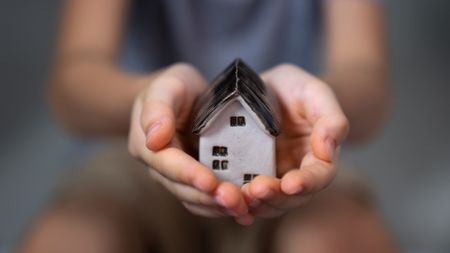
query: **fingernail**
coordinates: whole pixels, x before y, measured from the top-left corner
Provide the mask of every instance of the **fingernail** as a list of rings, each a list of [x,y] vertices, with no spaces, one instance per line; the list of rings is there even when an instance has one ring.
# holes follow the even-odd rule
[[[336,152],[336,141],[329,137],[327,137],[326,142],[327,147],[330,159],[333,160],[334,160]]]
[[[151,127],[147,130],[147,134],[146,136],[148,142],[149,140],[154,133],[161,127],[162,123],[159,121],[155,123],[151,125]]]

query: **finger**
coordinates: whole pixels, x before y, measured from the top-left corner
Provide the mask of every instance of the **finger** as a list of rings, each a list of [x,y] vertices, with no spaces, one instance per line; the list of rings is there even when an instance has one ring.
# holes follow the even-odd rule
[[[248,206],[251,204],[254,199],[253,196],[251,196],[248,182],[247,184],[242,185],[241,188],[242,195],[245,201]]]
[[[142,105],[143,107],[142,99],[136,99],[134,104],[133,107],[131,115],[131,121],[129,133],[128,144],[128,149],[131,155],[137,159],[141,159],[139,156],[141,152],[142,147],[145,147],[145,135],[141,128],[140,123],[140,116],[142,112]]]
[[[310,196],[300,195],[287,195],[281,191],[281,180],[270,176],[261,175],[256,178],[250,183],[249,190],[251,196],[259,201],[261,205],[257,206],[250,204],[251,211],[255,213],[260,217],[276,217],[293,208],[301,206],[305,204],[310,200]],[[253,201],[254,203],[258,201]]]
[[[198,204],[206,206],[217,206],[217,204],[213,197],[210,195],[190,186],[178,183],[170,180],[159,173],[153,169],[149,169],[149,172],[152,178],[153,178],[160,183],[181,201],[193,204]]]
[[[253,224],[254,220],[254,216],[250,214],[247,214],[247,215],[236,217],[235,220],[237,223],[241,225],[248,226],[252,224]]]
[[[341,143],[347,135],[349,128],[349,123],[343,112],[333,91],[326,83],[294,65],[284,64],[263,73],[262,77],[281,99],[281,103],[291,118],[305,117],[313,128],[311,142],[314,154],[319,158],[326,161],[332,161],[336,149]]]
[[[260,175],[254,179],[249,183],[242,186],[241,189],[250,209],[250,213],[256,216],[263,218],[269,218],[276,217],[284,213],[284,212],[266,203],[266,201],[276,196],[275,191],[280,191],[279,182],[276,182],[276,178],[271,177],[263,175]],[[242,221],[238,221],[239,224]]]
[[[206,83],[199,73],[191,66],[184,64],[177,64],[169,68],[157,77],[151,84],[147,90],[144,97],[143,110],[141,116],[141,126],[146,135],[147,140],[146,145],[150,150],[158,150],[167,145],[173,137],[176,127],[176,123],[183,126],[186,122],[196,97],[206,89]]]
[[[212,218],[223,217],[227,216],[219,209],[220,208],[215,207],[198,205],[184,202],[183,204],[187,210],[196,215]]]
[[[261,200],[261,205],[256,209],[251,210],[258,216],[264,215],[264,217],[275,217],[280,215],[290,210],[306,205],[311,199],[313,195],[311,194],[304,194],[288,195],[282,192],[278,192],[271,198]]]
[[[336,173],[336,168],[334,164],[329,162],[324,161],[315,157],[312,153],[308,153],[303,159],[300,169],[295,169],[290,171],[283,176],[281,180],[281,189],[284,193],[289,195],[302,194],[308,194],[317,192],[322,190],[330,184]]]
[[[347,119],[343,115],[337,114],[332,115],[326,115],[317,120],[316,124],[313,127],[311,138],[311,146],[314,153],[317,157],[325,161],[331,162],[336,159],[337,150],[347,135],[349,129]]]
[[[217,188],[215,194],[215,198],[218,203],[222,206],[227,209],[230,214],[234,216],[242,216],[248,214],[248,207],[242,194],[239,188],[233,184],[228,182],[222,182]]]
[[[261,210],[261,207],[265,205],[262,209],[274,209],[271,211],[280,211],[281,207],[280,206],[285,200],[288,197],[283,193],[281,191],[281,181],[280,179],[264,175],[260,175],[253,180],[249,184],[248,191],[252,199],[254,199],[250,205],[253,210]],[[259,207],[257,204],[260,203]]]
[[[151,164],[153,169],[154,169],[164,176],[173,181],[192,186],[204,192],[212,192],[218,187],[218,180],[212,171],[178,148],[170,147],[156,152],[152,152],[145,148],[141,150],[140,156],[146,164]]]
[[[253,198],[262,199],[269,199],[275,196],[275,194],[281,191],[280,186],[280,179],[273,177],[265,175],[259,175],[248,184],[249,186],[249,190],[250,194]]]
[[[340,106],[331,88],[321,81],[315,78],[315,82],[311,82],[306,85],[304,98],[302,103],[305,111],[306,118],[311,122],[313,127],[311,137],[311,144],[314,154],[319,158],[325,161],[332,162],[335,156],[336,150],[347,136],[349,129],[349,123]]]

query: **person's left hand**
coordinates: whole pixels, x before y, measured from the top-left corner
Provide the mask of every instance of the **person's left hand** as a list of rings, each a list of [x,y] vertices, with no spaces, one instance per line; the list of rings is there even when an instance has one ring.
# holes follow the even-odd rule
[[[243,192],[250,207],[251,213],[258,217],[272,217],[280,215],[290,209],[304,205],[311,199],[312,195],[324,189],[332,180],[336,173],[336,160],[340,145],[347,135],[349,128],[349,124],[331,88],[322,81],[296,66],[284,64],[276,67],[262,74],[262,78],[268,87],[273,90],[278,99],[281,128],[281,133],[276,139],[277,167],[278,178],[261,175],[242,187]]]

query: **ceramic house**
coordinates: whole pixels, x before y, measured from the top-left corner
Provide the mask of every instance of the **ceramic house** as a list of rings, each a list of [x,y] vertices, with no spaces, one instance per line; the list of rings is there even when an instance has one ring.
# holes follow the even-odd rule
[[[229,66],[214,80],[209,89],[200,99],[195,110],[197,114],[194,122],[193,133],[200,135],[199,146],[199,158],[200,162],[212,169],[219,179],[232,182],[237,185],[241,185],[250,181],[259,174],[275,175],[275,139],[279,132],[279,125],[274,114],[273,105],[269,103],[272,101],[264,84],[260,77],[240,59],[237,59]]]

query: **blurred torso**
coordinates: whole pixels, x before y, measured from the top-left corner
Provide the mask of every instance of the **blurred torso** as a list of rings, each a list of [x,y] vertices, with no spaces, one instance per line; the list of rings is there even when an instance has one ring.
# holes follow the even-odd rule
[[[317,0],[286,0],[282,1],[262,0],[157,0],[152,1],[136,0],[133,6],[123,50],[122,59],[123,66],[131,70],[142,71],[149,71],[179,61],[189,62],[197,67],[209,80],[216,75],[235,58],[240,57],[258,71],[266,69],[283,62],[293,63],[313,72],[316,70],[315,57],[318,43],[319,15],[319,5]]]

